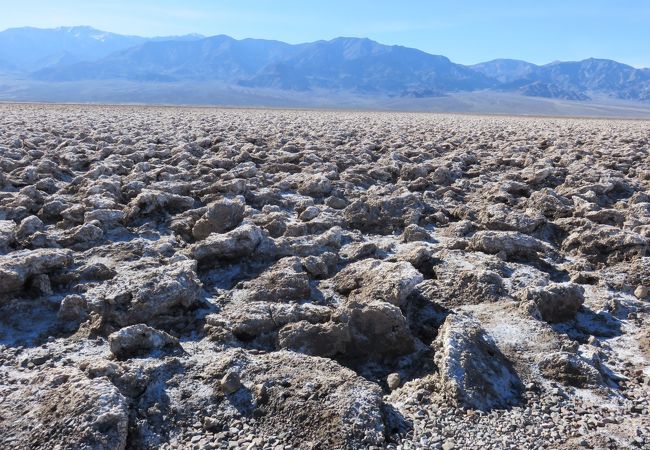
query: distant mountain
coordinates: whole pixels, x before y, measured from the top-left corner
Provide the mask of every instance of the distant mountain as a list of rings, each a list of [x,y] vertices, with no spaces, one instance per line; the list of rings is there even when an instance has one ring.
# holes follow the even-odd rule
[[[579,62],[557,62],[542,66],[541,76],[567,87],[574,87],[580,89],[599,91],[615,91],[628,88],[633,83],[646,81],[650,79],[644,71],[611,60],[590,58]]]
[[[409,95],[417,95],[424,92],[438,93],[481,89],[494,86],[495,82],[487,77],[462,65],[452,63],[449,59],[443,56],[432,55],[415,49],[399,46],[387,46],[368,39],[350,38],[339,38],[329,41],[320,41],[306,45],[294,56],[271,64],[265,68],[256,76],[240,83],[247,86],[300,90],[317,89],[350,90],[374,94],[383,93]]]
[[[161,90],[168,86],[187,83],[229,86],[236,92],[263,90],[300,93],[317,92],[345,93],[380,98],[421,98],[441,96],[457,92],[491,91],[535,97],[580,101],[603,96],[618,99],[650,101],[650,69],[639,69],[610,60],[590,59],[574,62],[558,62],[542,65],[511,59],[498,59],[469,66],[454,63],[444,56],[429,54],[419,50],[395,45],[384,45],[366,38],[345,37],[294,45],[272,40],[252,39],[239,40],[223,35],[208,37],[193,35],[149,38],[114,34],[87,27],[65,27],[54,29],[16,28],[0,32],[0,73],[5,78],[27,80],[43,84],[105,82],[107,86],[117,86],[117,82],[140,83],[158,83],[155,88]]]
[[[0,62],[5,61],[4,68],[16,71],[32,71],[54,65],[70,64],[82,61],[95,61],[107,56],[112,53],[144,43],[152,39],[135,36],[127,36],[98,30],[91,27],[80,26],[76,27],[62,27],[54,29],[42,29],[29,27],[8,29],[0,33]],[[203,37],[198,35],[189,35],[180,37],[153,38],[153,39],[176,40],[196,39]]]
[[[41,29],[26,27],[10,29],[0,32],[0,59],[11,63],[12,69],[29,71],[56,64],[64,64],[87,60],[96,60],[116,51],[124,49],[145,42],[144,38],[132,36],[125,36],[99,31],[89,27],[68,27],[53,29]]]
[[[608,95],[619,98],[629,98],[647,100],[648,89],[650,85],[650,69],[637,69],[611,60],[590,58],[582,61],[574,62],[555,62],[540,66],[522,61],[512,60],[496,60],[471,66],[474,69],[503,83],[501,89],[507,91],[519,91],[525,95],[576,100],[583,100],[588,99],[590,95],[595,93]]]
[[[481,73],[486,76],[496,80],[502,83],[507,83],[529,77],[539,69],[539,66],[525,61],[510,59],[496,59],[494,60],[469,66],[472,69]]]
[[[234,83],[243,78],[251,77],[268,64],[275,60],[287,58],[299,51],[300,47],[277,41],[250,39],[237,40],[225,35],[221,35],[197,40],[151,41],[112,54],[97,61],[84,62],[73,64],[58,64],[33,73],[36,79],[51,81],[63,81],[109,79],[117,79],[149,81],[217,80]]]
[[[554,84],[561,89],[587,93],[601,93],[620,98],[635,98],[643,100],[650,99],[648,95],[650,86],[650,73],[610,60],[590,58],[579,62],[556,62],[541,67],[539,73],[535,74],[535,78],[524,80],[533,82],[535,79]]]
[[[56,81],[111,79],[170,81],[202,80],[221,81],[251,87],[303,90],[315,89],[346,90],[378,94],[435,95],[445,92],[479,89],[494,86],[493,80],[464,66],[452,63],[447,57],[431,55],[418,50],[399,46],[387,46],[367,39],[343,38],[298,45],[291,45],[277,41],[250,39],[238,40],[221,35],[195,41],[183,42],[176,41],[148,42],[110,55],[97,61],[69,64],[58,64],[35,72],[34,77],[41,80]]]

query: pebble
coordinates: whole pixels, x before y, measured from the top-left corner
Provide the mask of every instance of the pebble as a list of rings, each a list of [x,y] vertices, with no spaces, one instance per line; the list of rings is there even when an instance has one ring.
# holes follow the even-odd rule
[[[442,445],[442,449],[445,450],[452,450],[456,448],[456,443],[452,440],[448,440]]]
[[[649,288],[646,286],[641,285],[637,286],[634,292],[634,294],[637,298],[642,299],[648,297],[649,293]]]
[[[223,392],[227,394],[231,394],[235,392],[240,389],[241,385],[239,374],[235,372],[229,371],[222,379],[220,384]]]
[[[396,389],[399,388],[401,382],[401,378],[399,374],[400,373],[392,373],[388,375],[387,380],[387,384],[389,388],[391,391]]]

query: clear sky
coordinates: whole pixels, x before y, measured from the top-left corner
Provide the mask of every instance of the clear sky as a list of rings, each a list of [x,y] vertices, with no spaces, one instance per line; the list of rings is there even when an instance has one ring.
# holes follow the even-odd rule
[[[272,39],[295,43],[345,36],[367,37],[386,44],[399,44],[450,57],[455,62],[469,64],[497,58],[516,58],[544,64],[555,60],[577,60],[591,57],[610,58],[639,67],[650,67],[650,0],[419,0],[320,0],[112,0],[0,0],[0,29],[22,26],[51,27],[77,25],[88,25],[107,31],[145,36],[185,34],[194,32],[208,35],[227,34],[236,38],[250,37]]]

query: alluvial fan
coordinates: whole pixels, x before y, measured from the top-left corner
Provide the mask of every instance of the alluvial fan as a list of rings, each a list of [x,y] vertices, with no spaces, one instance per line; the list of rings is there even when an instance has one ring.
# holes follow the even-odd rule
[[[1,448],[262,449],[646,448],[650,447],[650,122],[355,112],[236,110],[149,107],[4,105],[0,133],[0,444]]]

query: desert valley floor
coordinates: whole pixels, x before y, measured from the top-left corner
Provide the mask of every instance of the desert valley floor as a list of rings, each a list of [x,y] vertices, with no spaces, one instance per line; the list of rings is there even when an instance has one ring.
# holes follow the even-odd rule
[[[650,449],[650,121],[386,113],[112,106],[2,104],[0,110],[0,447],[4,449],[445,449]]]

